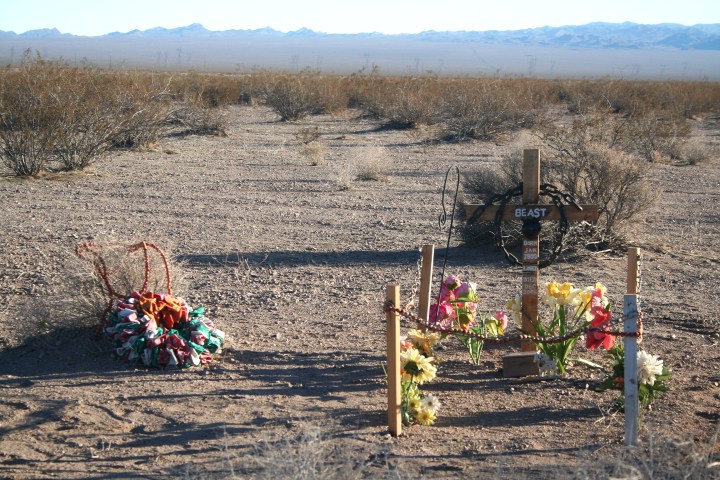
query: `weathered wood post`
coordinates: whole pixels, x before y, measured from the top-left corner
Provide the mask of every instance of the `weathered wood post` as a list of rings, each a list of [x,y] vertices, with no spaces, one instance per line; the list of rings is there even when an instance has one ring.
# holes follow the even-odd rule
[[[402,433],[401,407],[401,386],[400,363],[400,319],[398,314],[393,311],[386,312],[387,330],[386,334],[387,344],[387,388],[388,410],[388,423],[390,434],[396,437]],[[389,284],[386,289],[386,300],[392,304],[396,309],[400,304],[400,286],[395,284]]]
[[[522,251],[522,285],[521,289],[522,303],[522,330],[531,336],[537,333],[536,326],[538,319],[539,250],[539,229],[531,232],[524,232]],[[540,179],[540,168],[539,149],[525,149],[524,153],[523,166],[523,205],[537,205],[539,201]],[[521,345],[521,351],[530,352],[537,351],[534,343],[525,340]]]
[[[429,318],[429,307],[431,303],[431,295],[433,268],[434,256],[434,244],[427,244],[422,247],[422,259],[420,281],[420,285],[418,311],[418,317],[426,323],[428,323]]]
[[[638,429],[639,407],[637,363],[637,348],[638,340],[637,336],[632,335],[624,337],[625,360],[624,365],[624,397],[625,419],[625,445],[637,445],[638,437]],[[628,255],[627,293],[624,297],[623,317],[624,321],[624,332],[637,335],[638,331],[639,301],[638,302],[640,250],[636,248],[630,248]]]

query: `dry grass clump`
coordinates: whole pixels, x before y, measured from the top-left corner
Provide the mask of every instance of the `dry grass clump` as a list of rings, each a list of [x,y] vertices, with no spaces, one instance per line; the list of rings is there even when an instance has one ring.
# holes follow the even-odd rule
[[[323,164],[327,153],[327,148],[324,144],[317,142],[311,142],[313,143],[302,144],[300,148],[300,154],[309,161],[310,165],[315,166]]]
[[[377,146],[363,147],[353,154],[351,163],[354,167],[356,180],[369,181],[387,181],[389,174],[389,159],[386,151],[383,147]]]
[[[713,149],[709,147],[696,138],[689,140],[683,144],[681,146],[675,157],[689,165],[695,165],[708,164],[716,160],[718,153],[717,149]]]
[[[691,439],[659,438],[649,435],[638,447],[628,447],[616,457],[608,458],[606,454],[582,463],[572,477],[577,480],[602,479],[673,480],[677,479],[698,480],[720,479],[720,454],[718,454],[718,434],[717,432],[706,442],[697,442]]]

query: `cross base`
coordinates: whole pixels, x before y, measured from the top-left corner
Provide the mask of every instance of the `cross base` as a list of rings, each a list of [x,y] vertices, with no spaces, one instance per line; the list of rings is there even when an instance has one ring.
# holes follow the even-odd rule
[[[511,353],[502,357],[503,365],[503,378],[511,378],[535,375],[539,375],[540,372],[535,350],[531,351],[524,351]]]

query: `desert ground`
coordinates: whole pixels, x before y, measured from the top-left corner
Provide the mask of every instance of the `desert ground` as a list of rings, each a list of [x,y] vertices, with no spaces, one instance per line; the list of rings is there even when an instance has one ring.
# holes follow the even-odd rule
[[[699,478],[720,478],[718,432],[720,405],[720,213],[720,161],[691,165],[650,163],[647,170],[661,200],[631,225],[628,244],[643,249],[641,304],[645,321],[644,350],[659,355],[672,370],[669,392],[642,414],[639,447],[624,446],[623,416],[609,412],[616,393],[592,390],[603,373],[575,364],[567,377],[544,381],[505,380],[500,371],[502,355],[516,347],[487,347],[479,366],[472,365],[458,342],[445,340],[437,379],[424,387],[442,402],[435,426],[410,425],[398,439],[388,435],[384,375],[385,331],[382,307],[386,284],[401,283],[403,302],[409,302],[418,283],[419,247],[436,244],[436,273],[447,258],[447,270],[477,283],[484,311],[500,310],[520,286],[520,274],[494,246],[468,246],[455,237],[445,252],[447,229],[438,227],[444,174],[454,164],[465,172],[488,167],[516,144],[507,142],[423,142],[422,134],[380,128],[380,122],[352,114],[312,116],[297,122],[282,122],[264,106],[229,107],[227,136],[165,136],[149,151],[117,151],[84,172],[19,179],[7,173],[0,180],[0,479],[66,478],[678,478],[681,471]],[[186,369],[148,369],[116,359],[108,342],[91,340],[95,325],[73,309],[87,295],[72,278],[86,265],[74,257],[74,245],[84,242],[134,242],[150,240],[170,252],[179,279],[175,290],[193,306],[201,305],[227,336],[225,348],[210,366]],[[566,256],[541,273],[541,281],[568,281],[580,286],[604,282],[615,305],[622,305],[627,265],[623,250]],[[318,127],[325,150],[320,162],[303,155],[296,135],[301,129]],[[720,146],[719,119],[711,116],[693,120],[694,135],[712,149]],[[354,174],[371,158],[388,171],[385,180],[359,181]],[[595,362],[604,362],[601,352],[578,348],[576,353]]]

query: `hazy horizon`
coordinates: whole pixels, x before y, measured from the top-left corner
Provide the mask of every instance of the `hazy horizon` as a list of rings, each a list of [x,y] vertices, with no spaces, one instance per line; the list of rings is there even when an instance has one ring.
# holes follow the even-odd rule
[[[21,34],[33,30],[57,28],[60,32],[74,35],[95,36],[161,27],[171,29],[198,23],[210,30],[254,30],[268,27],[281,32],[293,32],[304,28],[323,33],[356,33],[411,34],[429,31],[503,31],[533,28],[579,25],[597,22],[618,23],[629,22],[651,25],[671,23],[691,25],[720,23],[720,2],[713,0],[689,0],[682,2],[661,2],[646,0],[607,0],[601,3],[579,2],[575,0],[551,0],[542,3],[530,0],[507,0],[499,3],[479,0],[446,0],[440,5],[434,0],[365,0],[361,2],[345,0],[268,0],[264,2],[247,2],[228,0],[206,0],[201,3],[188,0],[125,0],[119,9],[114,3],[91,0],[23,0],[0,0],[0,30]]]

